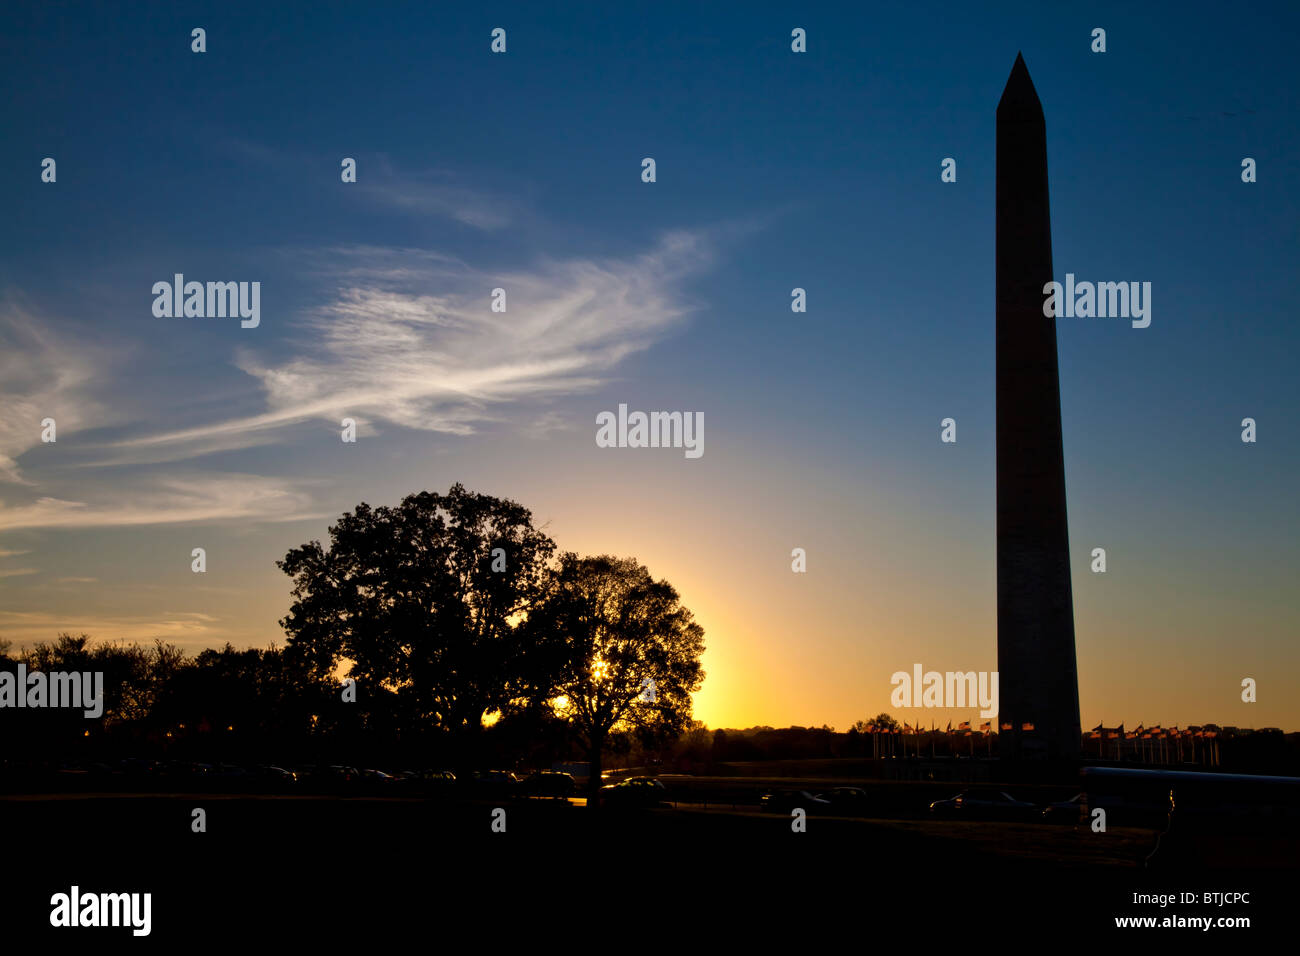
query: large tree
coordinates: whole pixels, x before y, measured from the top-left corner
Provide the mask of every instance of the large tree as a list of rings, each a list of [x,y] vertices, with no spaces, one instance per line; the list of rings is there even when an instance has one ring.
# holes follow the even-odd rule
[[[532,526],[531,512],[515,502],[470,492],[458,483],[445,495],[425,492],[406,497],[397,508],[359,505],[329,529],[330,549],[315,540],[289,552],[277,565],[294,579],[292,608],[283,623],[291,652],[305,655],[320,672],[331,672],[341,660],[350,662],[349,675],[357,680],[359,695],[385,687],[411,729],[431,727],[474,736],[484,716],[527,694],[533,683],[550,683],[550,677],[528,672],[542,658],[527,654],[518,624],[541,593],[555,542]]]
[[[603,753],[612,732],[633,732],[644,740],[673,738],[688,726],[691,716],[691,694],[702,685],[703,630],[669,583],[653,579],[647,569],[634,560],[603,556],[582,558],[566,552],[551,575],[546,598],[530,617],[528,627],[538,632],[535,647],[563,647],[561,674],[552,689],[557,709],[571,721],[589,755],[591,797],[598,799]]]

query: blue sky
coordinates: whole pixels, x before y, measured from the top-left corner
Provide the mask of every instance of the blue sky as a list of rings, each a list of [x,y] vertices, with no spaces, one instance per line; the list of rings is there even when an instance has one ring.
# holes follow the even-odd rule
[[[565,548],[633,554],[676,584],[707,626],[709,679],[696,707],[711,723],[847,723],[887,707],[889,674],[912,663],[993,668],[993,111],[1017,51],[1023,52],[1046,111],[1056,278],[1152,282],[1151,327],[1110,319],[1057,320],[1084,717],[1294,725],[1300,710],[1273,697],[1242,713],[1233,689],[1244,674],[1295,672],[1297,333],[1297,8],[1267,3],[1244,13],[1196,3],[1138,12],[1117,3],[1068,8],[1030,3],[998,6],[738,5],[730,8],[489,5],[468,11],[419,5],[139,5],[128,11],[5,7],[2,181],[10,227],[0,234],[0,636],[23,642],[82,627],[94,635],[261,644],[278,637],[289,584],[271,563],[362,499],[379,504],[458,480],[530,505]],[[595,413],[618,406],[702,411],[706,455],[594,447]],[[235,319],[155,319],[150,287],[179,271],[189,279],[261,281],[262,325],[244,330]],[[356,447],[337,441],[341,413],[363,423]],[[188,551],[206,545],[211,570],[196,584]],[[37,422],[48,413],[59,422],[59,442],[42,446]],[[790,575],[791,547],[809,548],[809,575]],[[1108,548],[1107,576],[1087,572],[1093,546]],[[957,445],[938,443],[940,418],[958,420]],[[358,183],[339,182],[343,156],[358,159]],[[507,54],[489,53],[491,29],[507,29]],[[487,311],[496,286],[509,294],[506,316]],[[1238,440],[1244,416],[1258,420],[1257,444]],[[58,182],[39,182],[43,157],[58,160]],[[792,28],[808,30],[808,53],[790,52]],[[793,287],[807,289],[808,313],[789,311]],[[1258,183],[1240,182],[1244,156],[1258,160]],[[940,183],[940,161],[957,159],[957,183]],[[189,51],[194,26],[207,29],[207,53]],[[640,182],[644,156],[656,158],[658,182]],[[1107,53],[1089,51],[1096,26],[1107,29]]]

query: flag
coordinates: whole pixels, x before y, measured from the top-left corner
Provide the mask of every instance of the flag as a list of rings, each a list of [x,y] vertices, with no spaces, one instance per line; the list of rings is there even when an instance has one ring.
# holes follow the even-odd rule
[[[952,730],[952,726],[951,721],[949,721],[945,732],[950,734]]]
[[[1097,727],[1093,728],[1091,732],[1095,734],[1098,734],[1104,730],[1103,724],[1098,723]]]

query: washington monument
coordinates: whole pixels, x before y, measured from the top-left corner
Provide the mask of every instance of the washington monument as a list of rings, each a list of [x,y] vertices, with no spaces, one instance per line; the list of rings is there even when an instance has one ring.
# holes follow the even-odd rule
[[[1022,56],[1018,55],[997,108],[996,169],[996,445],[997,491],[997,629],[1000,694],[1000,747],[1003,758],[1072,759],[1080,753],[1080,724],[1064,470],[1055,318],[1044,317],[1044,285],[1053,280],[1044,113]]]

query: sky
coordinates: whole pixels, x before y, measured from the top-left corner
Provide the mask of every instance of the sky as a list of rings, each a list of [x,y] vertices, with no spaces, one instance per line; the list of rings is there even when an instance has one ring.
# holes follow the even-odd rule
[[[563,550],[634,557],[674,585],[705,630],[705,680],[694,715],[711,726],[848,725],[886,709],[912,724],[972,719],[974,710],[890,708],[894,671],[996,670],[994,407],[994,111],[1017,52],[1022,51],[1046,113],[1055,278],[1152,282],[1150,327],[1114,318],[1057,318],[1082,723],[1300,727],[1296,374],[1300,175],[1295,5],[1278,2],[1235,12],[1204,2],[1137,11],[1127,4],[871,5],[518,5],[138,3],[127,10],[7,3],[0,17],[3,229],[0,233],[0,639],[26,645],[65,632],[186,647],[282,644],[290,581],[273,563],[364,500],[375,506],[456,483],[523,503]],[[702,413],[705,451],[597,447],[596,415],[619,408]],[[260,281],[260,319],[155,317],[152,286],[179,273],[189,281]],[[341,418],[358,421],[357,443],[340,441]],[[1244,677],[1258,680],[1257,702],[1240,700]],[[791,549],[806,549],[807,573],[792,572]],[[342,158],[356,159],[357,182],[341,181]],[[492,289],[506,289],[507,312],[491,312]],[[952,417],[958,440],[940,442],[940,420]],[[206,549],[207,572],[190,571],[194,547]],[[1107,572],[1090,571],[1095,547],[1107,550]],[[792,29],[806,30],[807,53],[791,51]],[[1257,182],[1241,181],[1242,158],[1256,160]],[[1106,53],[1091,52],[1093,28],[1106,29]],[[193,28],[206,30],[206,53],[191,52]],[[506,53],[490,51],[495,27],[506,30]],[[1257,441],[1241,441],[1244,417],[1256,419]],[[807,312],[792,312],[792,289],[805,289]],[[56,160],[56,182],[41,181],[43,158]],[[40,440],[45,417],[56,419],[56,442]],[[956,159],[956,182],[940,181],[946,157]],[[642,182],[643,158],[655,159],[656,182]]]

